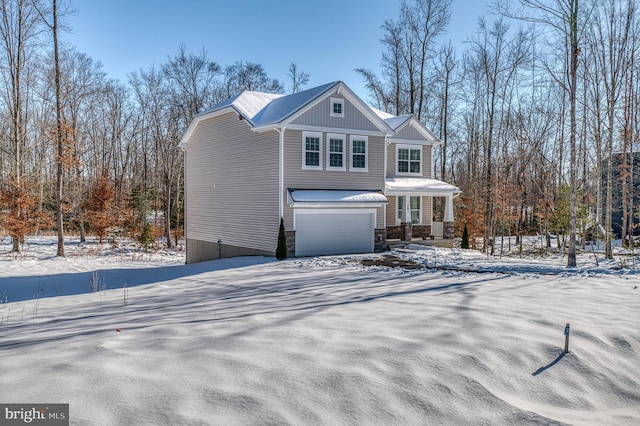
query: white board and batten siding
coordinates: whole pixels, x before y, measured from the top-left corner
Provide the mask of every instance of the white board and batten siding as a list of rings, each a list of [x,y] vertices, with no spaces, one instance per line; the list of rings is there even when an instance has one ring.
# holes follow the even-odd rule
[[[274,131],[259,133],[252,132],[248,124],[234,113],[230,113],[200,122],[190,139],[185,154],[185,169],[187,174],[186,201],[187,206],[186,233],[187,238],[215,243],[219,240],[224,244],[242,247],[250,247],[275,253],[279,221],[278,212],[278,134]]]
[[[366,132],[379,132],[380,130],[363,114],[354,106],[344,99],[344,117],[336,117],[330,115],[331,101],[332,98],[340,98],[341,95],[333,94],[291,122],[292,125],[299,125],[312,126],[325,129],[332,129],[329,131],[339,133],[338,129],[357,129]]]

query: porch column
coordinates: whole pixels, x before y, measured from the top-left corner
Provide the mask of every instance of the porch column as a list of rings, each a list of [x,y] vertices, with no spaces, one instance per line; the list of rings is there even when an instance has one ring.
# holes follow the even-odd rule
[[[453,195],[447,195],[445,198],[444,218],[443,219],[444,222],[453,222],[454,220],[453,207]]]
[[[452,239],[454,236],[454,224],[453,201],[453,194],[448,194],[450,195],[445,196],[445,201],[443,223],[443,239]]]
[[[403,210],[401,224],[401,230],[402,228],[401,236],[402,241],[411,241],[412,237],[412,224],[410,210],[410,197],[405,195],[403,198]]]

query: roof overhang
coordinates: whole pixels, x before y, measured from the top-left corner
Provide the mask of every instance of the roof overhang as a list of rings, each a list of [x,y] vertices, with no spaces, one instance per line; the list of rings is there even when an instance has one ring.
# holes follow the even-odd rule
[[[344,190],[326,189],[322,190],[294,189],[288,188],[288,203],[291,207],[300,208],[328,208],[381,207],[389,203],[386,197],[381,191],[363,190]]]
[[[428,196],[456,196],[460,195],[461,191],[458,187],[439,180],[426,178],[400,177],[388,178],[385,181],[385,188],[384,193],[387,195],[395,195],[416,194]]]

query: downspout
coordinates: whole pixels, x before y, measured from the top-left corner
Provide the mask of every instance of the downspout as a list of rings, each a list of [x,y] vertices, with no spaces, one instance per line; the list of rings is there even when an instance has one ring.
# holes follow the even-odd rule
[[[383,173],[384,177],[384,189],[386,189],[386,180],[388,171],[387,164],[388,161],[387,156],[388,147],[391,143],[390,139],[392,134],[386,131],[384,139],[384,151],[383,155],[384,169]],[[387,210],[386,206],[383,210],[384,214],[383,213],[384,226],[386,229],[387,225]],[[383,189],[383,193],[385,192]]]
[[[185,264],[189,263],[188,262],[188,258],[187,247],[188,247],[187,240],[188,239],[186,222],[187,216],[187,169],[186,165],[187,161],[186,154],[186,146],[182,145],[181,144],[180,148],[183,154],[183,172],[184,170],[183,178],[184,190],[183,201],[184,205],[183,210],[184,217],[183,222],[183,229],[185,249]]]
[[[281,126],[273,128],[279,133],[279,198],[279,219],[284,217],[284,134],[286,129],[286,125]]]

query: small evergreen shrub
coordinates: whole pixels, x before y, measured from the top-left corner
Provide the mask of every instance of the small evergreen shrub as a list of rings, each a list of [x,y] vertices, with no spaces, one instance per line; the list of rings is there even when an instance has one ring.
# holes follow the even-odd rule
[[[284,260],[287,256],[287,244],[284,223],[283,218],[281,218],[279,227],[278,240],[276,251],[276,258],[279,260]]]
[[[461,244],[461,248],[464,249],[469,249],[469,239],[468,230],[466,224],[465,225],[463,231]]]

